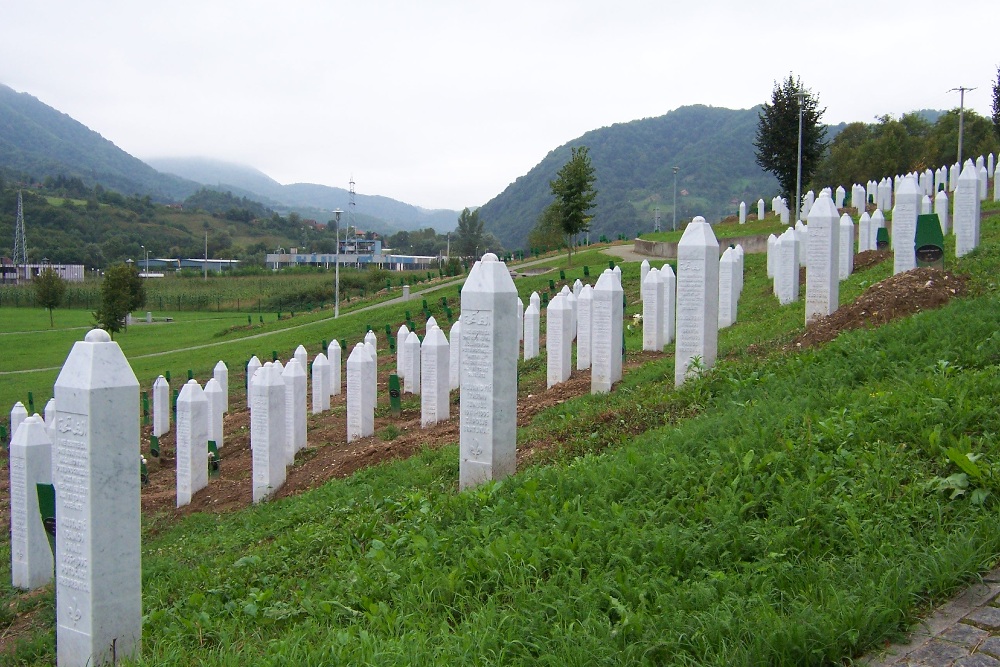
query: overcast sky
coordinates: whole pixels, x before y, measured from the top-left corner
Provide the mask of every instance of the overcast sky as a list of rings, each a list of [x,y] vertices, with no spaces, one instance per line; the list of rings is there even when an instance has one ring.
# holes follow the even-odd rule
[[[53,0],[45,2],[7,2],[0,18],[0,81],[72,116],[136,157],[203,156],[254,166],[282,183],[309,182],[345,187],[353,175],[358,193],[383,195],[425,207],[458,209],[485,203],[555,148],[594,128],[662,114],[690,103],[745,109],[768,100],[775,81],[792,72],[819,96],[826,122],[873,121],[876,115],[958,107],[956,86],[979,87],[966,95],[966,106],[989,116],[1000,57],[996,28],[1000,10],[997,0],[811,3],[803,1],[528,1],[412,0],[408,2],[292,0],[171,0],[162,2]]]

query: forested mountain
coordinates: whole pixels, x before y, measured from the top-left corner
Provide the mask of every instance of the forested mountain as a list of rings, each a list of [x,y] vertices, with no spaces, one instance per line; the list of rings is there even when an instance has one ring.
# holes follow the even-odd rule
[[[312,218],[325,223],[331,216],[334,209],[349,210],[349,193],[348,189],[308,183],[281,184],[259,171],[250,167],[204,158],[151,158],[146,161],[162,171],[189,179],[213,188],[230,191],[234,194],[253,198],[280,212],[299,212],[303,217]],[[402,230],[411,231],[431,227],[441,232],[454,230],[459,212],[448,210],[430,210],[404,203],[384,196],[355,194],[357,226],[384,233]]]
[[[72,118],[46,105],[27,93],[19,93],[0,83],[0,166],[10,177],[40,181],[49,176],[79,177],[89,188],[100,182],[102,186],[127,194],[149,195],[163,201],[182,199],[197,190],[197,184],[175,176],[163,174],[125,152],[103,137]]]
[[[755,164],[753,144],[759,109],[735,110],[698,105],[679,108],[663,116],[618,124],[588,132],[549,153],[542,161],[479,210],[488,230],[497,235],[506,247],[522,247],[544,208],[552,201],[548,183],[570,156],[570,147],[587,145],[596,176],[597,197],[591,223],[591,238],[622,233],[632,236],[653,228],[654,208],[659,207],[662,223],[669,224],[672,213],[674,166],[678,166],[677,183],[678,224],[698,214],[713,222],[731,213],[740,200],[770,199],[777,191],[777,181]]]

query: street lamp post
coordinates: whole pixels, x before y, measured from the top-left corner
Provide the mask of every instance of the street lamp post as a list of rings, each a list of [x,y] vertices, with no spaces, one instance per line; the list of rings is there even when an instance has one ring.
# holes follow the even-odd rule
[[[957,161],[959,170],[962,170],[963,147],[964,119],[964,92],[977,89],[961,86],[958,87],[951,89],[947,92],[952,92],[956,91],[960,92],[960,106],[959,123],[958,136]]]
[[[679,170],[679,166],[673,166],[673,208],[672,231],[676,231],[677,227],[677,174]]]
[[[141,244],[141,249],[143,250],[145,257],[145,268],[144,277],[148,279],[149,271],[148,257],[149,253],[145,246]]]
[[[336,250],[335,273],[335,319],[339,317],[339,250],[340,246],[339,239],[339,224],[342,212],[339,208],[333,212],[335,216],[335,240]]]
[[[797,170],[796,193],[796,198],[795,221],[798,222],[801,218],[801,191],[802,169],[803,118],[804,104],[806,94],[802,89],[796,92],[799,105],[798,149],[797,152]]]

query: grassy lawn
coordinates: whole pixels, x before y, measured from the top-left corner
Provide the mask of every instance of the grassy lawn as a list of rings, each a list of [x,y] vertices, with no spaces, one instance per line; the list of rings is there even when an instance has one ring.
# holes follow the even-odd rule
[[[719,363],[713,371],[675,391],[671,355],[650,356],[607,396],[582,396],[540,413],[518,437],[560,443],[544,460],[503,481],[459,494],[457,446],[449,446],[369,469],[301,495],[224,515],[191,515],[170,523],[146,517],[143,544],[144,640],[139,665],[446,664],[835,665],[900,635],[926,610],[997,562],[1000,546],[996,517],[1000,474],[1000,414],[994,406],[1000,387],[1000,205],[985,205],[981,248],[947,268],[972,275],[971,296],[878,329],[847,332],[822,348],[791,354],[780,349],[803,325],[803,303],[780,307],[769,291],[764,255],[748,255],[738,323],[720,333]],[[320,321],[258,339],[229,342],[235,354],[330,335],[359,339],[366,324],[398,323],[418,302]],[[0,576],[0,625],[29,608],[42,608],[41,627],[7,656],[15,665],[52,664],[51,592],[25,600]],[[892,271],[888,262],[841,282],[842,303]],[[638,311],[638,263],[622,265],[629,315]],[[547,289],[550,273],[516,280],[520,296]],[[570,284],[588,262],[607,267],[607,259],[588,250],[565,276]],[[641,332],[627,333],[628,353],[637,359]],[[8,540],[0,542],[0,559],[10,560]],[[440,292],[457,300],[453,286]],[[185,355],[192,365],[202,350]]]

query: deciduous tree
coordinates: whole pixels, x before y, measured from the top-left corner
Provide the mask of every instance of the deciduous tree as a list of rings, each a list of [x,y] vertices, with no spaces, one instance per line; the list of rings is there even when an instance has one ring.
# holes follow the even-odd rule
[[[992,111],[992,118],[994,130],[998,140],[1000,140],[1000,66],[997,69],[997,78],[992,87],[993,96]]]
[[[101,303],[94,315],[97,326],[107,331],[112,335],[126,329],[126,316],[131,312],[143,307],[146,301],[145,285],[137,269],[121,262],[106,269],[101,288]]]
[[[462,257],[476,257],[483,245],[484,239],[484,222],[480,220],[478,210],[472,211],[466,207],[459,216],[455,242],[458,255]]]
[[[595,171],[590,160],[588,146],[571,147],[571,158],[558,172],[556,178],[549,183],[552,194],[556,197],[556,207],[547,214],[557,216],[567,241],[568,261],[572,262],[572,251],[578,234],[588,231],[591,218],[589,212],[593,207],[597,192],[593,186],[596,179]]]
[[[33,281],[34,290],[37,303],[48,310],[50,315],[50,328],[54,327],[53,316],[53,310],[61,304],[66,291],[66,281],[61,278],[55,270],[50,267],[46,267]]]
[[[755,145],[757,163],[765,170],[774,174],[789,201],[793,201],[795,196],[798,156],[799,118],[799,94],[803,92],[802,105],[802,183],[807,183],[819,164],[827,147],[825,126],[820,122],[825,109],[820,109],[818,97],[804,88],[801,80],[790,75],[780,84],[775,82],[770,104],[764,104],[759,116]]]

